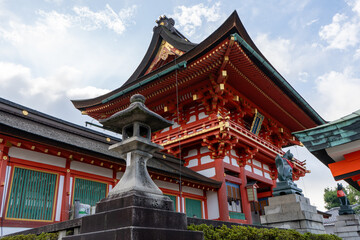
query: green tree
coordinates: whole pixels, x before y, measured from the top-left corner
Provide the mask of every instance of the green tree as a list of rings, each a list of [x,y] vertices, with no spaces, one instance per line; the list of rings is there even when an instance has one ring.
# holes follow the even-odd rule
[[[349,200],[350,203],[352,204],[356,204],[360,203],[360,192],[350,185],[349,184],[346,188],[347,196]]]
[[[324,196],[325,208],[329,210],[329,209],[340,206],[340,203],[337,197],[337,187],[331,188],[328,187],[324,189]],[[347,185],[344,189],[345,194],[346,194],[351,205],[360,203],[360,192],[353,187],[349,185]],[[360,211],[360,208],[354,210],[359,211]]]
[[[337,191],[336,187],[334,188],[330,188],[328,187],[324,189],[324,196],[325,208],[329,210],[330,209],[334,207],[336,207],[340,206],[340,203],[337,197]]]

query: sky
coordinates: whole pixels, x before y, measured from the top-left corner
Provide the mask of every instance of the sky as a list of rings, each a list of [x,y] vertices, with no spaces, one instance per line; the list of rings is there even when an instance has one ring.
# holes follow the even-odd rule
[[[109,0],[102,1],[68,0],[0,0],[0,97],[82,126],[87,121],[97,123],[74,108],[69,99],[84,99],[101,95],[122,85],[134,71],[142,59],[150,42],[155,21],[161,14],[175,19],[175,27],[192,42],[199,43],[217,29],[232,12],[236,10],[247,31],[259,49],[272,64],[314,109],[327,121],[334,120],[360,109],[360,27],[360,0],[252,0],[224,1],[172,0],[167,1]],[[307,161],[307,166],[312,172],[298,182],[305,194],[320,210],[324,210],[323,189],[329,186],[333,188],[336,184],[329,171],[304,148],[297,147],[292,149],[296,158]]]

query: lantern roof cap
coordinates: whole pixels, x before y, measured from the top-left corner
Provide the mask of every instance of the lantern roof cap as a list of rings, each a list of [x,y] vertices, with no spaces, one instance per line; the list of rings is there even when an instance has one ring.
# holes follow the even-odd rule
[[[158,114],[152,111],[145,106],[145,97],[139,94],[134,94],[130,99],[130,103],[129,107],[125,109],[114,114],[108,118],[99,121],[105,128],[118,133],[122,133],[122,129],[126,126],[130,124],[135,122],[139,122],[144,124],[150,127],[152,133],[164,129],[174,124],[167,120]]]

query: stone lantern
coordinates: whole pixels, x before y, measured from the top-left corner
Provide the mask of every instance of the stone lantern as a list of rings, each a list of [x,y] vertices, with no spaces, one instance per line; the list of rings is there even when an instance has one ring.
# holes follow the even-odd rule
[[[145,99],[142,95],[137,94],[132,96],[130,100],[131,104],[128,108],[115,114],[108,118],[100,121],[105,127],[119,133],[122,133],[123,141],[109,147],[109,150],[116,151],[121,154],[121,158],[126,159],[126,171],[118,184],[109,193],[109,197],[115,196],[123,193],[127,193],[131,191],[138,191],[144,193],[163,195],[161,191],[155,184],[150,177],[146,167],[147,160],[151,158],[154,151],[163,149],[163,146],[151,142],[151,133],[163,129],[172,125],[172,123],[159,115],[151,111],[144,105]]]
[[[119,239],[126,240],[156,240],[161,239],[184,240],[203,240],[203,232],[187,231],[187,219],[185,213],[179,213],[174,211],[173,203],[169,197],[163,195],[161,191],[155,184],[150,177],[146,167],[147,161],[152,157],[152,153],[157,150],[164,149],[159,145],[151,142],[151,132],[157,131],[172,125],[172,123],[166,120],[159,115],[151,111],[144,105],[145,99],[142,95],[136,94],[130,98],[131,105],[124,110],[119,112],[108,118],[101,121],[104,126],[111,130],[122,134],[123,138],[122,142],[117,143],[109,147],[110,150],[118,152],[122,158],[126,160],[126,169],[124,175],[115,187],[109,192],[108,196],[96,204],[96,213],[82,218],[81,231],[80,235],[68,236],[63,240],[96,240],[100,239],[113,240]]]

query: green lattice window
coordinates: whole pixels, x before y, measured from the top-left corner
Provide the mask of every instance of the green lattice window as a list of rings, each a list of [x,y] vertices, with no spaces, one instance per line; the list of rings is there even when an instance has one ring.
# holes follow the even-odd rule
[[[95,206],[98,201],[106,197],[107,189],[107,185],[108,184],[95,181],[88,180],[80,178],[75,178],[75,180],[74,195],[73,200],[78,200],[82,203],[84,204],[88,204],[92,206]]]
[[[24,219],[43,220],[51,221],[53,216],[55,192],[56,190],[57,174],[48,173],[16,167],[14,167],[14,171],[6,215],[6,218]]]
[[[186,209],[186,213],[187,217],[202,218],[201,201],[201,200],[192,199],[186,198],[185,201]]]

